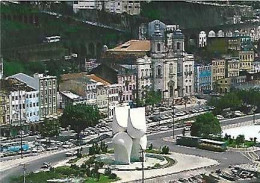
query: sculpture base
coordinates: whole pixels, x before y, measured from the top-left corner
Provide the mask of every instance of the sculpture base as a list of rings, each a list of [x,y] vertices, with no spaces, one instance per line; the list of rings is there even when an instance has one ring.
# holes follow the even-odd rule
[[[136,161],[126,165],[126,164],[120,162],[116,162],[113,155],[111,154],[102,154],[97,156],[96,160],[102,162],[106,165],[108,165],[111,169],[125,171],[129,171],[138,170],[142,169],[142,162],[136,160]],[[148,154],[147,152],[144,164],[144,169],[155,169],[160,168],[168,163],[168,161],[162,155],[156,154]]]

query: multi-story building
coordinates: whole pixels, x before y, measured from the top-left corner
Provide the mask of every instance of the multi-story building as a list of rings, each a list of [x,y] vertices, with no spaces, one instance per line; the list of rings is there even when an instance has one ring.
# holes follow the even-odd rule
[[[96,82],[96,105],[98,106],[99,110],[105,114],[109,113],[108,112],[108,108],[109,88],[110,83],[99,77],[94,74],[90,74],[92,75],[87,75],[88,78],[91,79],[92,82]]]
[[[73,105],[82,104],[86,104],[87,102],[87,100],[85,98],[75,94],[69,91],[61,91],[63,92],[59,92],[60,100],[59,99],[59,104],[58,104],[60,108],[64,109],[67,105]]]
[[[36,92],[29,94],[29,98],[27,100],[30,107],[30,103],[32,103],[32,108],[34,108],[29,110],[31,111],[28,111],[29,115],[36,113],[37,115],[37,110],[35,110],[39,107],[39,116],[40,120],[42,120],[46,117],[50,117],[57,114],[57,81],[56,76],[45,76],[42,74],[37,74],[39,73],[34,74],[34,77],[32,77],[22,73],[19,73],[12,76],[10,76],[10,78],[14,78],[24,83],[28,86],[38,92]],[[33,117],[30,119],[33,120],[38,119]],[[30,95],[35,97],[30,98]],[[34,106],[37,105],[37,99],[38,101],[38,106]]]
[[[241,50],[240,52],[239,50],[239,56],[240,66],[240,70],[243,70],[250,71],[252,67],[252,63],[254,60],[254,51],[248,50],[249,51],[245,50]]]
[[[136,73],[135,75],[134,71],[129,71],[127,72],[119,72],[117,76],[118,80],[118,85],[120,86],[119,93],[120,94],[119,97],[120,97],[119,100],[121,102],[126,102],[128,103],[133,101],[134,99],[134,94],[136,87]]]
[[[226,77],[228,77],[239,76],[240,64],[238,59],[234,58],[228,58],[230,59],[226,59],[226,73],[225,71]]]
[[[0,93],[0,126],[5,125],[9,125],[10,121],[10,112],[9,97],[5,91],[1,90]]]
[[[207,44],[207,36],[205,32],[206,31],[201,31],[199,34],[199,47],[205,47]]]
[[[91,1],[73,1],[73,10],[76,14],[79,10],[85,10],[94,9],[101,10],[102,8],[102,6],[101,1],[93,0]]]
[[[187,54],[185,53],[183,58],[179,59],[178,62],[178,70],[177,68],[178,76],[178,80],[179,96],[183,97],[184,96],[190,96],[194,94],[194,58],[192,54]]]
[[[146,94],[146,92],[152,90],[152,77],[153,79],[152,72],[152,67],[151,58],[146,56],[145,57],[137,59],[136,63],[137,65],[138,78],[137,80],[138,84],[137,82],[138,97],[142,99],[145,98]]]
[[[39,122],[40,118],[39,117],[39,91],[37,90],[34,90],[26,92],[26,97],[25,102],[26,108],[25,113],[26,111],[26,118],[28,122]]]
[[[239,40],[242,40],[238,37],[229,37],[227,41],[228,43],[228,48],[229,50],[233,50],[237,51],[241,50],[241,41]]]
[[[194,70],[194,89],[196,93],[202,93],[207,92],[211,90],[212,90],[212,78],[211,74],[212,70],[211,65],[195,65]]]
[[[220,79],[226,78],[225,77],[225,60],[221,59],[214,59],[216,60],[212,60],[212,81],[213,83]]]
[[[140,14],[140,1],[133,1],[113,0],[109,1],[94,0],[90,1],[74,1],[73,4],[73,10],[76,14],[79,10],[85,10],[92,9],[101,10],[104,8],[105,11],[107,12],[120,14],[125,12],[126,13],[132,15],[136,15]]]
[[[246,80],[246,76],[233,76],[235,77],[230,77],[217,80],[216,91],[218,91],[220,93],[226,93],[230,92],[231,88],[241,84],[242,82],[243,84]]]
[[[251,67],[252,65],[251,72],[256,73],[260,72],[260,61],[256,61],[252,62],[252,63]]]

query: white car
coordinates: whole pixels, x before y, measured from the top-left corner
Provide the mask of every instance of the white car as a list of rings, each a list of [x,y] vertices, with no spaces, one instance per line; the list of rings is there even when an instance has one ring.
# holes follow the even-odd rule
[[[221,120],[225,118],[221,115],[218,115],[216,116],[218,120]]]
[[[75,156],[77,153],[77,151],[71,151],[64,154],[68,157]]]

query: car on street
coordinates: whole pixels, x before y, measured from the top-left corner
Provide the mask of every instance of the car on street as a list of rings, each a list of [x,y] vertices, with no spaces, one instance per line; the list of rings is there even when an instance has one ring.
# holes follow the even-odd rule
[[[216,116],[218,120],[221,120],[225,118],[221,115],[218,115]]]
[[[40,167],[46,169],[51,167],[51,164],[48,162],[44,162],[42,166]]]
[[[77,153],[77,151],[71,151],[64,154],[68,157],[75,156]]]

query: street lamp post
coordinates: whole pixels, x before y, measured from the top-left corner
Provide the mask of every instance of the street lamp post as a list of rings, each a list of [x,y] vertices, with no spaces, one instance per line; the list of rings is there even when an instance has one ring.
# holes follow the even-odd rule
[[[173,110],[172,117],[173,119],[172,124],[173,122],[172,126],[173,132],[172,130],[173,139],[174,141],[174,125],[175,121],[174,120],[175,110],[175,106],[174,97],[173,100],[173,108],[172,106]]]
[[[142,164],[142,183],[144,183],[144,150],[140,144],[141,149],[140,147],[141,151],[141,155],[143,156],[140,157]]]

